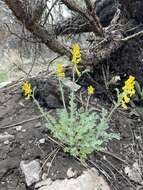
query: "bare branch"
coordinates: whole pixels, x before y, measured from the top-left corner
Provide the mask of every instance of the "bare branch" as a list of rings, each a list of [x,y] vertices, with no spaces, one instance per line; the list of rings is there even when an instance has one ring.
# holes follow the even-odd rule
[[[123,38],[119,40],[116,41],[121,41],[125,42],[134,38],[141,36],[143,36],[143,30],[140,31],[132,35],[125,37],[127,38]]]
[[[99,22],[100,21],[96,22],[95,23],[95,19],[93,19],[93,18],[87,11],[82,9],[74,0],[70,1],[72,0],[61,0],[69,9],[74,11],[78,13],[86,19],[87,19],[87,22],[88,20],[92,28],[94,33],[96,34],[99,33],[101,35],[103,35],[102,27],[100,27]],[[97,18],[96,19],[97,21]]]
[[[42,42],[46,44],[49,48],[55,52],[60,54],[61,55],[67,55],[69,58],[71,54],[69,48],[68,48],[57,39],[56,40],[56,36],[53,32],[52,28],[50,28],[47,30],[42,27],[37,23],[34,23],[31,15],[27,15],[24,9],[24,7],[22,1],[18,0],[5,0],[5,2],[10,9],[11,9],[13,13],[16,17],[19,20],[23,23],[25,24],[26,29],[30,31],[32,33],[37,37],[41,39]]]

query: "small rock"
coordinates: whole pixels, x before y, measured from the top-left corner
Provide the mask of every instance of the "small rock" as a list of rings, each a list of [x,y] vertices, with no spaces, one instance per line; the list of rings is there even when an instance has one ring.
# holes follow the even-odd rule
[[[70,167],[67,171],[67,177],[70,178],[75,177],[77,175],[77,171],[73,171],[72,167],[71,169]]]
[[[45,142],[45,138],[43,138],[39,140],[39,142],[40,144],[44,144]]]
[[[10,143],[9,140],[7,140],[3,142],[5,143],[3,144],[8,145]]]
[[[49,167],[51,167],[51,162],[47,162],[46,166]]]
[[[20,126],[16,126],[16,130],[19,131],[23,130],[22,129],[22,126],[18,125]]]
[[[67,79],[65,79],[62,81],[65,86],[71,89],[74,89],[75,92],[79,90],[81,87],[81,86],[70,80],[66,78]]]
[[[143,180],[141,176],[141,170],[138,164],[138,162],[135,162],[132,167],[127,167],[129,166],[125,167],[124,171],[127,176],[128,174],[128,176],[130,179],[131,180],[137,183],[138,183],[142,184],[143,182]]]
[[[46,180],[48,178],[48,174],[44,173],[43,172],[42,179],[42,180]]]
[[[38,160],[34,160],[28,163],[26,162],[28,161],[21,161],[20,165],[21,169],[25,176],[25,181],[26,179],[27,186],[30,186],[34,183],[39,181],[40,179],[40,173],[41,169],[40,164]]]
[[[0,141],[5,141],[9,140],[14,139],[14,136],[7,133],[4,133],[0,134]]]
[[[37,128],[41,127],[41,122],[37,122],[35,125],[36,129]]]
[[[19,104],[21,107],[25,107],[24,103],[21,101],[20,100]]]
[[[26,129],[23,129],[22,132],[26,132]]]

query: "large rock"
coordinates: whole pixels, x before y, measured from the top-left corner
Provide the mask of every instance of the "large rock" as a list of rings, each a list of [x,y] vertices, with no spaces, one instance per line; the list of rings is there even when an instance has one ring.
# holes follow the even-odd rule
[[[107,190],[111,190],[107,183],[102,176],[99,175],[97,170],[93,169],[85,171],[82,175],[75,179],[69,179],[59,180],[53,181],[50,179],[45,180],[36,184],[35,187],[36,188],[39,190],[74,190],[100,190],[98,189]]]

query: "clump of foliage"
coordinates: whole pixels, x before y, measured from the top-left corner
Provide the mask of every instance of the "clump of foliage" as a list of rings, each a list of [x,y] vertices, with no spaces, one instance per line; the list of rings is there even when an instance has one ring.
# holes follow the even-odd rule
[[[108,120],[112,112],[110,114],[104,109],[98,114],[93,108],[89,108],[89,102],[90,98],[94,93],[94,88],[90,85],[87,89],[88,96],[86,106],[81,106],[79,109],[77,103],[75,96],[74,89],[73,85],[71,88],[70,99],[68,108],[65,103],[63,85],[62,81],[65,76],[63,64],[57,64],[56,74],[57,74],[62,97],[63,103],[64,108],[57,110],[57,118],[52,117],[51,115],[47,115],[42,109],[39,104],[34,97],[34,94],[32,94],[32,88],[28,82],[24,83],[23,88],[25,96],[32,97],[34,101],[37,105],[46,120],[48,128],[50,129],[53,136],[55,138],[61,143],[63,143],[64,151],[70,153],[70,155],[78,157],[83,160],[87,158],[87,155],[91,153],[96,150],[103,150],[107,142],[108,142],[114,138],[119,140],[119,135],[114,133],[108,132],[107,131],[109,128]],[[72,58],[71,65],[73,74],[72,81],[74,84],[75,80],[75,73],[80,76],[80,72],[78,69],[78,65],[81,59],[80,47],[77,43],[72,46]],[[123,98],[115,105],[114,110],[121,104]]]
[[[76,103],[71,101],[70,100],[70,104],[69,109],[73,106],[73,120],[71,120],[71,115],[65,109],[57,111],[57,116],[58,116],[57,120],[52,121],[53,123],[49,122],[49,126],[53,134],[53,136],[61,142],[65,144],[65,146],[64,150],[69,153],[73,156],[78,156],[82,160],[86,158],[88,154],[89,154],[96,150],[98,151],[103,149],[106,143],[113,139],[114,138],[119,139],[119,135],[112,133],[108,133],[107,130],[109,127],[107,120],[107,114],[106,110],[103,109],[101,113],[100,114],[96,113],[93,109],[89,109],[87,110],[83,107],[82,107],[78,109]]]

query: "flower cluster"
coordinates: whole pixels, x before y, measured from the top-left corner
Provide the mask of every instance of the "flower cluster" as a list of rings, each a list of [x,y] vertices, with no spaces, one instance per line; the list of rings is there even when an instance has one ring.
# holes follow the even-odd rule
[[[81,55],[80,48],[79,44],[75,43],[77,44],[73,44],[72,47],[71,54],[72,52],[72,63],[75,69],[78,76],[80,76],[80,72],[77,67],[77,65],[81,60]]]
[[[31,84],[27,81],[25,81],[22,86],[22,90],[24,94],[24,96],[27,98],[25,99],[29,99],[32,95],[32,88]]]
[[[79,44],[75,43],[77,44],[73,44],[72,47],[71,54],[72,52],[72,62],[75,66],[77,64],[81,61],[81,57],[80,48]]]
[[[90,95],[94,94],[94,88],[90,85],[87,89],[88,95]]]
[[[65,76],[64,68],[62,64],[57,64],[56,68],[57,76],[60,78],[58,79],[63,79]]]
[[[123,92],[122,95],[122,99],[121,104],[123,108],[127,109],[127,105],[125,104],[128,104],[130,100],[130,99],[135,93],[135,77],[131,76],[130,76],[129,77],[125,82],[125,84],[123,88],[122,87]]]

